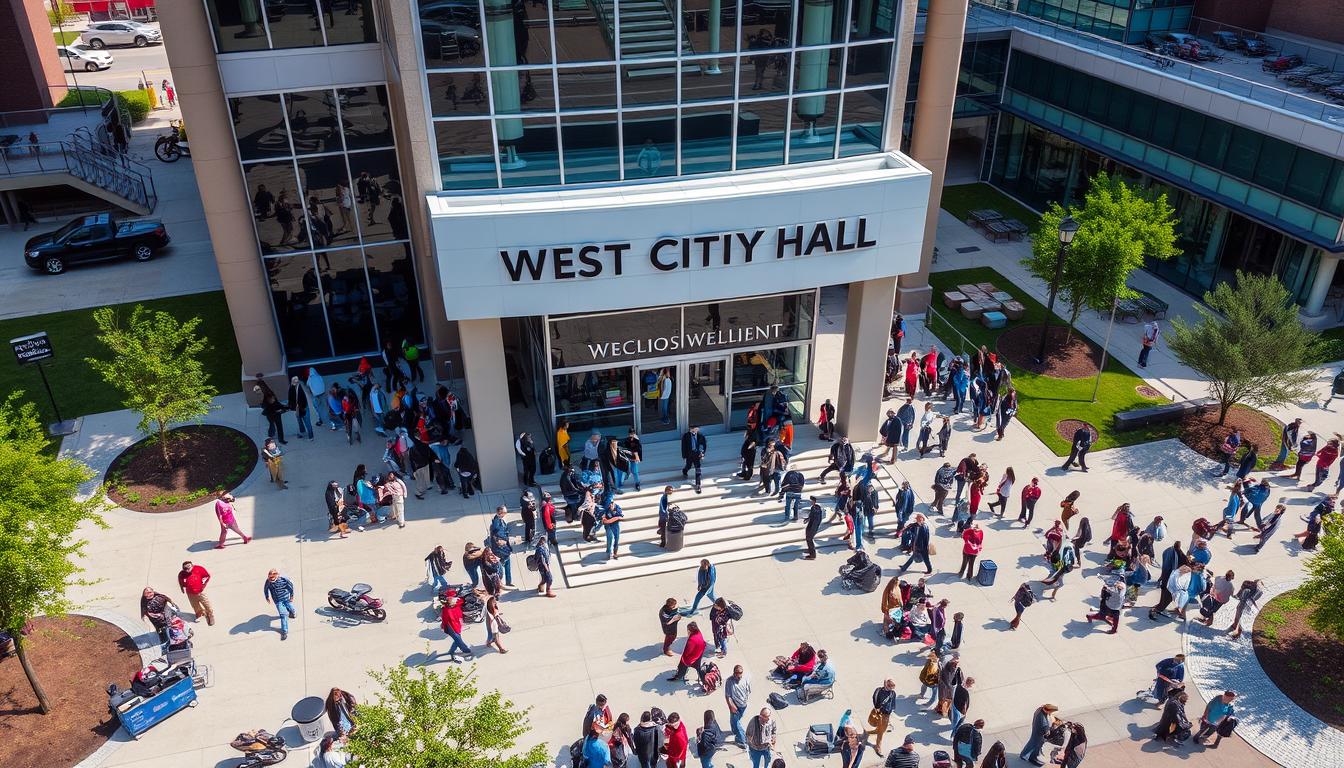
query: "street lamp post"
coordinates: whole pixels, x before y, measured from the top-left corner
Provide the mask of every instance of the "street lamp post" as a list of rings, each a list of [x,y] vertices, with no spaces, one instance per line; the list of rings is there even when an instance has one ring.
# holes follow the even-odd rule
[[[1060,223],[1058,233],[1060,243],[1054,275],[1050,285],[1050,290],[1046,314],[1042,324],[1042,329],[1039,349],[1035,361],[1038,365],[1043,364],[1047,342],[1049,324],[1056,298],[1059,283],[1061,279],[1067,250],[1079,228],[1078,223],[1070,216],[1066,216]]]

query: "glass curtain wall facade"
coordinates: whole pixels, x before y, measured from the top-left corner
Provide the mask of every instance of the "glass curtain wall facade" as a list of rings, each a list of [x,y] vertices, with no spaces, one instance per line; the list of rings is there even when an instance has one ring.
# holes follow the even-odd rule
[[[1009,41],[1006,37],[982,39],[978,36],[967,36],[963,44],[953,118],[993,115],[1000,98],[1009,56]],[[923,47],[922,43],[913,46],[902,128],[902,151],[908,150],[917,105],[918,89]]]
[[[820,161],[882,151],[888,87],[900,12],[898,0],[481,0],[420,0],[421,38],[443,190],[493,189],[649,179]]]
[[[290,364],[375,354],[384,342],[421,344],[425,338],[386,86],[376,84],[344,88],[229,97],[234,133],[253,214],[256,237],[268,274],[274,313]]]
[[[222,53],[276,49],[328,46],[378,42],[378,35],[373,0],[203,0],[212,26],[217,52]],[[174,0],[191,3],[197,0]]]
[[[1020,0],[1016,7],[1019,12],[1076,29],[1123,42],[1138,43],[1150,32],[1188,29],[1193,12],[1194,0]]]

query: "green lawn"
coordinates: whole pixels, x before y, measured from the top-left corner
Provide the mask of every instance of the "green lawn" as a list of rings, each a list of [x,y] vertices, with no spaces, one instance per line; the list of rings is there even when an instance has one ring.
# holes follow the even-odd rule
[[[106,384],[85,362],[86,357],[103,357],[107,350],[97,341],[91,308],[0,321],[0,339],[6,340],[42,331],[49,333],[55,358],[42,364],[63,417],[67,418],[121,409],[121,393]],[[196,331],[210,340],[210,347],[203,365],[221,394],[241,391],[240,361],[229,313],[222,291],[218,291],[142,302],[148,309],[165,311],[180,319],[199,315],[203,321]],[[18,366],[12,356],[0,363],[0,393],[24,390],[24,399],[34,402],[40,411],[45,424],[55,419],[36,366]],[[127,317],[135,304],[124,304],[113,307]]]
[[[1113,414],[1165,401],[1143,398],[1135,389],[1144,381],[1112,357],[1107,361],[1096,403],[1090,402],[1095,378],[1059,379],[1032,373],[1009,365],[1019,397],[1018,419],[1058,455],[1067,455],[1070,442],[1058,435],[1054,427],[1058,421],[1069,418],[1082,419],[1097,427],[1100,437],[1094,448],[1101,449],[1134,444],[1176,436],[1176,428],[1171,425],[1121,432],[1112,430]],[[945,291],[965,283],[991,282],[1014,295],[1026,308],[1025,316],[1008,327],[1038,323],[1045,317],[1045,308],[1024,291],[991,268],[976,268],[930,273],[929,280],[934,292],[936,313],[930,330],[955,351],[964,354],[970,351],[957,335],[949,331],[948,325],[975,345],[985,344],[992,352],[1001,330],[992,330],[947,310],[938,298]]]
[[[71,31],[67,30],[63,32],[53,32],[53,36],[57,45],[68,45],[78,40],[81,33],[80,31]]]
[[[1344,327],[1335,327],[1322,332],[1321,336],[1327,343],[1327,350],[1325,354],[1325,361],[1331,361],[1344,360]]]
[[[976,183],[946,187],[943,189],[940,207],[963,221],[968,220],[970,210],[993,209],[998,211],[1008,218],[1014,218],[1024,223],[1034,232],[1040,220],[1040,216],[987,183]]]

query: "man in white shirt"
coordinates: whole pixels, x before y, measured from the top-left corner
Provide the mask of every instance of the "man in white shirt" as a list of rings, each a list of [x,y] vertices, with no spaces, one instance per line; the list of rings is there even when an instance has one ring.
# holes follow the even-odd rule
[[[1150,352],[1157,342],[1160,334],[1159,322],[1155,319],[1144,326],[1144,333],[1142,343],[1142,348],[1139,355],[1138,362],[1139,366],[1146,368]]]

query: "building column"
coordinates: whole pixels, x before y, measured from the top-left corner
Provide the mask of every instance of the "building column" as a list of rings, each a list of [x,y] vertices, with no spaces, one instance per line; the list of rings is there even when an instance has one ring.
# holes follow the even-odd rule
[[[930,0],[926,20],[921,62],[919,91],[911,137],[911,157],[932,172],[931,185],[919,270],[899,277],[898,308],[904,314],[922,313],[930,302],[931,290],[928,283],[949,149],[950,135],[968,5],[966,0]]]
[[[255,373],[263,373],[274,389],[289,385],[285,361],[270,302],[269,283],[255,237],[251,209],[231,129],[231,120],[213,50],[211,25],[202,2],[173,2],[160,5],[159,19],[178,100],[190,131],[191,159],[215,257],[240,354],[242,380],[249,383]],[[252,400],[251,386],[244,386],[244,393]]]
[[[501,323],[498,318],[457,321],[465,372],[469,413],[472,423],[476,457],[480,465],[482,486],[486,492],[494,492],[518,486],[518,474],[513,444],[511,409]]]
[[[1341,259],[1341,255],[1326,253],[1322,251],[1310,293],[1302,309],[1302,313],[1309,317],[1320,317],[1324,312],[1324,304],[1333,281],[1335,273]]]
[[[837,417],[840,433],[849,437],[852,443],[875,440],[881,416],[887,345],[890,336],[893,303],[896,295],[896,280],[892,277],[849,283],[839,389],[837,401]]]

